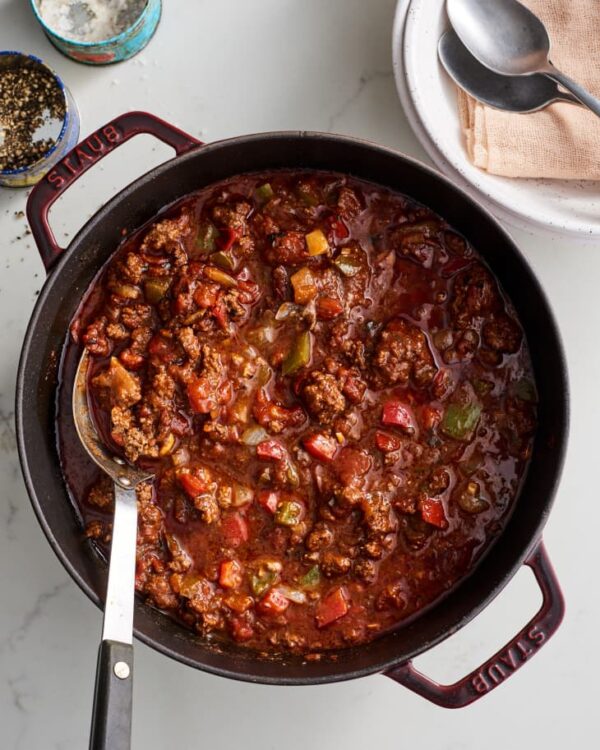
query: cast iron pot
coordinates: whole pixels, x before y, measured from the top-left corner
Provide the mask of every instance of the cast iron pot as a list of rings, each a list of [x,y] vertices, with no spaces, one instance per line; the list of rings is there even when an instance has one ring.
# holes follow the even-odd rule
[[[539,426],[529,470],[516,507],[503,533],[472,573],[444,598],[406,624],[368,644],[339,652],[338,658],[307,662],[298,657],[272,661],[233,646],[226,649],[209,645],[162,614],[137,601],[135,615],[135,636],[159,651],[186,664],[225,677],[278,685],[308,685],[344,680],[381,672],[441,706],[462,707],[491,691],[517,669],[546,642],[559,626],[565,608],[560,590],[541,541],[541,533],[549,513],[562,466],[568,427],[568,385],[560,338],[547,300],[534,274],[514,244],[492,216],[438,173],[399,153],[352,138],[320,133],[290,132],[250,135],[205,145],[149,114],[134,112],[120,116],[85,140],[59,163],[30,194],[27,210],[29,222],[48,274],[28,326],[18,372],[16,414],[18,444],[22,468],[33,507],[50,544],[74,580],[99,607],[105,590],[106,569],[98,557],[86,547],[59,468],[55,430],[55,397],[60,355],[70,322],[87,287],[124,236],[152,218],[160,209],[195,190],[242,172],[283,168],[308,168],[342,172],[403,192],[434,210],[466,236],[491,267],[512,300],[526,333],[540,395]],[[532,568],[544,596],[540,611],[506,646],[475,671],[451,686],[441,686],[414,669],[411,660],[464,626],[498,594],[523,564]],[[110,200],[80,231],[67,248],[59,247],[48,225],[48,208],[84,171],[134,135],[147,132],[174,147],[177,157],[147,173]]]

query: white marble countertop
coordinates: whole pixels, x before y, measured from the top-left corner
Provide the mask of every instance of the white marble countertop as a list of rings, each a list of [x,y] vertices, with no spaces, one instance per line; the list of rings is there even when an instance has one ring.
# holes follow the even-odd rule
[[[595,737],[600,601],[595,575],[600,568],[600,502],[594,476],[599,419],[600,350],[596,350],[600,320],[598,297],[600,247],[513,233],[536,270],[553,303],[566,344],[572,386],[572,423],[569,454],[557,500],[544,536],[567,598],[567,617],[557,634],[530,663],[490,695],[470,708],[453,712],[441,710],[383,677],[313,688],[277,688],[236,683],[191,670],[136,643],[134,747],[150,750],[208,748],[323,748],[331,747],[427,750],[592,747]],[[250,132],[280,129],[330,130],[367,138],[423,158],[422,151],[405,120],[393,83],[390,47],[394,0],[192,0],[168,0],[156,37],[139,57],[114,67],[92,68],[70,62],[53,49],[36,25],[26,0],[0,0],[0,49],[17,49],[38,54],[57,70],[72,91],[82,112],[82,134],[87,134],[117,114],[130,109],[148,109],[207,141]],[[14,385],[19,352],[27,320],[44,278],[43,266],[17,212],[24,210],[26,191],[0,189],[0,706],[0,746],[9,750],[73,750],[86,747],[101,615],[68,577],[50,549],[32,513],[19,468],[13,426]],[[440,680],[456,679],[492,653],[521,627],[540,602],[530,573],[521,571],[496,601],[473,624],[417,661],[421,668]],[[64,240],[113,192],[170,154],[143,136],[84,177],[52,213],[57,235]]]

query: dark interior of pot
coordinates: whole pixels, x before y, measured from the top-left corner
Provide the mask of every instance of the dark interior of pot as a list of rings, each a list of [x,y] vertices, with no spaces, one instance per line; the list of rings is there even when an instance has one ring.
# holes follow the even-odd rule
[[[529,471],[513,514],[502,535],[468,578],[418,618],[366,645],[311,662],[289,657],[285,662],[260,659],[248,651],[205,643],[158,611],[138,603],[135,618],[137,636],[164,653],[190,665],[228,677],[279,684],[305,684],[346,679],[388,669],[429,648],[466,623],[502,589],[536,543],[548,513],[560,472],[567,433],[568,403],[566,372],[558,334],[546,299],[528,265],[496,222],[443,178],[423,166],[387,150],[355,140],[326,135],[285,133],[244,137],[207,146],[160,166],[115,197],[82,229],[51,274],[41,294],[28,330],[21,359],[17,391],[17,426],[20,453],[28,489],[42,527],[63,564],[86,593],[98,604],[104,591],[106,569],[92,549],[83,544],[81,530],[64,486],[55,445],[55,392],[60,355],[69,323],[81,298],[98,269],[121,241],[123,229],[130,231],[145,223],[168,204],[195,190],[240,172],[284,168],[312,168],[346,173],[396,189],[431,208],[464,234],[489,264],[512,301],[526,333],[540,397],[539,426]]]

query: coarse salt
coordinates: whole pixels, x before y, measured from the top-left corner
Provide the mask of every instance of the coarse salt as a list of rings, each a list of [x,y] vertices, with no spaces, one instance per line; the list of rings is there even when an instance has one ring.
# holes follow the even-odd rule
[[[46,25],[53,31],[63,37],[81,42],[101,42],[116,36],[131,26],[140,16],[147,4],[147,0],[37,0],[37,4],[40,15]]]

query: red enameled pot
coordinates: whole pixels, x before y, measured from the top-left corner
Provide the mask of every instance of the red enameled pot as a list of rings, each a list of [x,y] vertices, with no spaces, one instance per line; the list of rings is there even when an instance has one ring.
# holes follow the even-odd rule
[[[137,637],[166,655],[194,667],[226,677],[279,685],[319,684],[382,673],[441,706],[463,707],[493,690],[537,652],[557,629],[564,613],[563,597],[541,540],[560,475],[568,432],[568,385],[562,346],[549,304],[533,272],[509,236],[489,213],[437,172],[397,152],[353,138],[321,133],[287,132],[250,135],[204,145],[174,127],[146,113],[132,112],[117,118],[81,142],[32,191],[27,208],[28,219],[48,275],[32,315],[23,346],[18,375],[16,414],[19,452],[25,480],[35,512],[52,548],[77,584],[100,607],[105,587],[106,569],[93,549],[82,542],[81,529],[61,475],[56,446],[55,398],[60,356],[69,324],[89,283],[126,234],[141,226],[166,206],[201,187],[243,172],[291,168],[308,168],[347,173],[403,193],[433,209],[464,235],[484,257],[512,301],[526,333],[540,397],[539,426],[530,465],[519,499],[504,531],[469,576],[443,598],[408,623],[366,645],[343,650],[332,657],[306,663],[299,656],[270,661],[242,648],[214,646],[189,632],[163,614],[137,601],[135,619]],[[438,685],[414,668],[411,660],[464,626],[499,593],[523,564],[532,568],[543,595],[541,610],[505,646],[477,669],[453,685]],[[147,132],[175,148],[176,157],[147,173],[115,196],[85,224],[67,248],[60,248],[48,224],[48,209],[83,172],[135,135]]]

